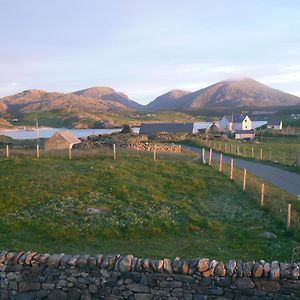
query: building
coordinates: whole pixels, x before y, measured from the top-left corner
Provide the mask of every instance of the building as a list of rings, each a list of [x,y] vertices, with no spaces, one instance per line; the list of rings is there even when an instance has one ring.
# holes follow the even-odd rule
[[[238,140],[251,140],[255,139],[255,130],[253,129],[249,130],[236,130],[235,133],[235,139]]]
[[[185,133],[192,134],[194,131],[194,123],[143,123],[142,125],[141,123],[139,134],[154,135],[158,134],[159,133],[174,133],[172,134],[181,133]]]
[[[65,150],[71,148],[72,148],[73,145],[76,144],[80,143],[81,141],[71,133],[66,131],[60,131],[62,132],[57,132],[50,138],[46,141],[45,145],[45,149],[46,151],[51,150]]]
[[[270,120],[269,120],[267,124],[267,128],[269,129],[278,130],[282,130],[282,121]]]
[[[219,127],[225,129],[232,131],[239,130],[251,130],[252,128],[252,124],[251,120],[248,115],[244,115],[238,114],[239,115],[234,114],[232,115],[224,115],[219,121]]]
[[[219,121],[219,127],[223,129],[226,129],[231,131],[233,129],[232,126],[232,122],[233,116],[231,115],[224,115]]]

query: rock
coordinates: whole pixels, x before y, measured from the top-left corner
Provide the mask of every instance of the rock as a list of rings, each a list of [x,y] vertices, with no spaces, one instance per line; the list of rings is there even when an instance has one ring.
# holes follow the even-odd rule
[[[180,270],[182,274],[186,274],[184,275],[188,274],[189,270],[189,262],[186,260],[185,259],[182,263]]]
[[[0,263],[3,263],[5,261],[6,255],[8,252],[6,251],[1,251],[0,254]]]
[[[82,255],[84,256],[80,256],[77,261],[77,264],[76,264],[78,268],[82,268],[86,267],[88,262],[89,256],[87,255]]]
[[[209,267],[209,259],[207,258],[201,258],[198,262],[198,264],[197,268],[200,273],[207,271]]]
[[[50,256],[47,263],[48,267],[53,268],[57,268],[59,266],[61,258],[62,258],[64,254],[58,254]]]
[[[238,261],[236,264],[236,276],[239,277],[243,277],[244,273],[243,272],[243,266],[242,262]]]
[[[246,277],[242,277],[244,278],[237,278],[235,282],[236,287],[239,289],[251,289],[255,287],[254,283],[253,282],[250,278]]]
[[[268,263],[264,263],[263,267],[264,273],[264,277],[267,278],[269,277],[271,268],[270,269],[270,264]]]
[[[255,263],[252,269],[252,275],[254,278],[258,278],[262,276],[263,274],[263,266],[260,264]]]
[[[48,296],[48,299],[51,300],[67,300],[68,297],[66,293],[60,290],[56,290],[52,291]]]
[[[128,255],[124,257],[123,257],[120,262],[119,264],[119,268],[120,272],[125,273],[125,272],[129,272],[131,269],[131,264],[133,257],[132,255]]]
[[[273,261],[271,264],[271,268],[270,273],[271,279],[280,279],[280,269],[278,261]]]
[[[258,279],[260,280],[256,280],[255,283],[259,291],[268,292],[276,292],[280,290],[281,289],[281,285],[278,281],[262,279]]]
[[[216,275],[224,277],[226,275],[226,271],[225,266],[223,262],[219,262],[221,263],[218,263],[215,269],[215,273]]]
[[[67,264],[71,266],[76,266],[78,258],[80,257],[78,256],[72,256],[67,260]]]
[[[153,295],[144,293],[138,293],[140,294],[135,294],[134,296],[135,300],[149,300],[153,299]]]
[[[292,279],[297,280],[299,278],[300,274],[300,269],[298,265],[297,265],[293,267],[291,275],[292,277]]]
[[[243,273],[245,277],[251,277],[252,273],[252,269],[254,264],[253,262],[246,262],[244,263],[243,264]]]
[[[149,287],[144,285],[138,284],[131,284],[127,285],[127,288],[132,291],[136,293],[149,293],[150,291]]]
[[[143,260],[143,269],[145,272],[149,272],[151,271],[151,267],[150,260],[151,259],[147,258]]]
[[[46,253],[47,254],[43,254],[39,257],[38,261],[40,264],[44,264],[47,263],[48,260],[50,256],[50,254]]]
[[[33,293],[18,293],[15,298],[15,300],[34,300],[38,297]]]
[[[38,291],[41,289],[41,286],[39,282],[20,282],[19,285],[19,292],[21,293],[25,292]]]
[[[76,300],[80,300],[81,296],[81,294],[77,289],[73,288],[69,290],[68,293],[68,299]]]
[[[227,267],[228,275],[233,276],[233,275],[235,272],[235,271],[237,264],[235,260],[229,260],[228,264],[227,262]]]
[[[180,271],[182,263],[179,257],[177,257],[173,260],[173,264],[172,265],[174,273],[180,273]]]
[[[211,262],[210,260],[209,266],[209,270],[211,270],[212,274],[214,274],[216,266],[218,265],[218,261],[214,260],[212,260]]]
[[[98,268],[101,264],[103,257],[103,255],[99,254],[98,253],[95,257],[96,261],[96,265]]]
[[[271,232],[265,232],[261,234],[258,236],[261,237],[271,240],[273,240],[277,239],[277,235]]]
[[[30,265],[31,263],[31,261],[33,258],[37,253],[35,252],[30,252],[26,257],[24,262],[22,262],[26,265]]]
[[[164,259],[163,260],[163,268],[166,272],[171,274],[172,272],[173,274],[172,264],[171,260],[166,258]]]

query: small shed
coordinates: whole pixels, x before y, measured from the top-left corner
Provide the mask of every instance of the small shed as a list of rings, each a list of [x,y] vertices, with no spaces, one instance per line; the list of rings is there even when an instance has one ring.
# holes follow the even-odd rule
[[[144,134],[154,136],[152,135],[156,135],[159,133],[187,133],[192,134],[194,129],[194,123],[143,123],[142,125],[141,123],[139,134]]]
[[[252,130],[236,130],[235,133],[235,139],[238,140],[251,140],[255,139],[255,132],[252,128]]]
[[[273,120],[269,120],[267,124],[267,128],[269,129],[278,130],[282,130],[282,121]]]
[[[45,149],[46,151],[51,150],[65,150],[71,148],[72,148],[73,145],[76,144],[80,143],[81,141],[71,133],[67,131],[60,131],[62,132],[57,132],[50,138],[46,141],[45,145]]]

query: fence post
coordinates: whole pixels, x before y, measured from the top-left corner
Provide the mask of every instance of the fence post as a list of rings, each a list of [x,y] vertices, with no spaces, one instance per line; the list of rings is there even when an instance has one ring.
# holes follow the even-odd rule
[[[37,143],[36,150],[36,157],[38,160],[39,156],[39,146]]]
[[[269,150],[269,160],[272,161],[272,152],[273,151]]]
[[[263,149],[260,149],[260,158],[262,161],[263,157]]]
[[[233,169],[234,165],[232,164],[234,164],[233,159],[231,159],[230,168],[230,179],[233,180]]]
[[[253,159],[254,157],[254,148],[252,146],[251,151],[251,155]]]
[[[116,158],[116,145],[114,142],[113,147],[113,157],[115,161]]]
[[[209,155],[209,166],[213,165],[212,164],[212,148],[210,148]]]
[[[219,160],[219,172],[222,172],[222,166],[223,156],[221,152]]]
[[[219,146],[219,150],[221,153],[222,147],[222,145],[220,141]]]
[[[247,171],[248,170],[244,169],[243,180],[243,189],[244,193],[246,189],[246,181]]]
[[[240,149],[238,145],[237,148],[237,155],[240,156]]]
[[[205,148],[202,148],[202,160],[203,164],[206,164],[205,157]]]
[[[68,157],[70,161],[72,158],[72,149],[73,148],[69,147],[69,150]]]
[[[6,145],[6,158],[9,158],[9,147],[10,146]]]
[[[291,225],[291,204],[288,204],[287,215],[287,229],[290,229]]]
[[[264,183],[262,183],[261,188],[261,194],[260,205],[263,206],[264,206]]]
[[[154,145],[153,159],[156,160],[156,153],[157,155],[156,150],[156,145]]]

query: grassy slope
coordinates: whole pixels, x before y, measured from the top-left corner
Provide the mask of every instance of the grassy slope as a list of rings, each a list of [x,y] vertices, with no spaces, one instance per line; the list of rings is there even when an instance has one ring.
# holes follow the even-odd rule
[[[1,200],[0,205],[1,212],[5,211],[0,220],[0,248],[13,249],[32,249],[40,251],[76,253],[131,253],[142,257],[180,256],[184,257],[207,256],[225,260],[231,258],[254,259],[271,259],[290,260],[293,246],[299,245],[299,238],[291,232],[286,232],[281,224],[277,223],[269,212],[260,209],[250,195],[242,193],[240,187],[225,176],[212,169],[197,162],[188,162],[184,160],[159,160],[154,163],[150,157],[128,154],[115,161],[105,154],[94,157],[79,157],[71,161],[64,158],[45,157],[40,160],[16,157],[9,160],[1,160],[0,187]],[[257,236],[266,230],[278,234],[278,239],[272,242]],[[87,215],[85,211],[86,207],[95,207],[104,211],[97,215]]]

